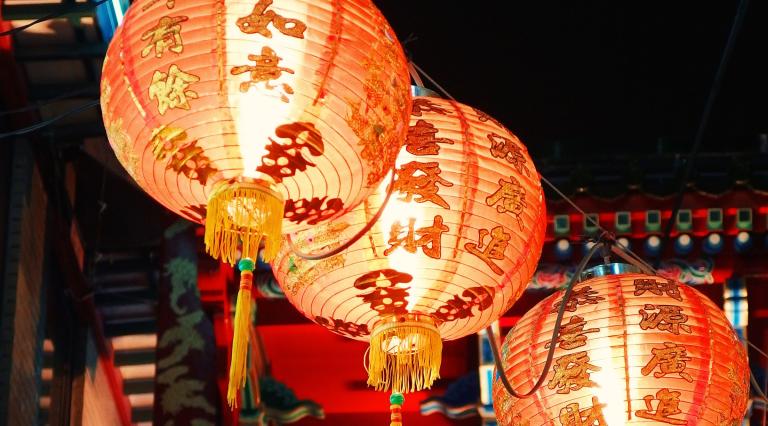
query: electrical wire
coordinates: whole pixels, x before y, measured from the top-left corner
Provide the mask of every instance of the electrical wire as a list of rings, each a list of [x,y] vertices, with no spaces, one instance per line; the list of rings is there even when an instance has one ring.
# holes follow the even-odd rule
[[[91,89],[81,89],[71,92],[65,93],[49,99],[19,108],[10,110],[0,111],[0,117],[24,112],[36,110],[43,106],[47,105],[76,96],[82,94],[87,93],[91,91]]]
[[[67,15],[73,12],[72,7],[62,7],[60,11],[54,12],[44,16],[24,25],[10,29],[6,31],[0,32],[0,37],[12,35],[23,31],[37,24],[54,19]],[[95,2],[82,5],[87,8],[94,8],[108,1],[109,0],[100,0]],[[78,4],[79,7],[82,4]]]
[[[327,252],[320,254],[312,254],[299,251],[294,245],[290,234],[286,234],[285,240],[292,252],[303,259],[310,260],[319,260],[328,258],[338,254],[350,247],[366,234],[378,221],[389,201],[394,190],[396,173],[393,168],[389,186],[385,197],[377,212],[370,221],[367,222],[364,227],[359,230],[356,234],[343,244]]]
[[[81,105],[71,110],[62,113],[56,116],[41,122],[35,124],[31,126],[5,133],[0,133],[0,139],[27,134],[48,126],[64,118],[84,111],[94,107],[99,106],[99,100],[95,100]]]
[[[606,235],[611,236],[611,243],[621,248],[626,253],[647,269],[651,271],[655,274],[657,273],[656,269],[646,262],[638,255],[628,248],[617,241],[613,237],[613,233],[603,227],[580,207],[569,197],[544,176],[539,174],[541,180],[576,210],[584,216],[587,221]],[[415,63],[411,61],[413,68],[423,75],[429,81],[446,97],[455,101],[455,99],[447,90]]]
[[[683,200],[688,181],[695,165],[695,160],[702,143],[716,99],[719,93],[732,52],[733,52],[736,40],[744,21],[749,3],[749,0],[741,0],[738,6],[726,44],[722,53],[720,61],[709,93],[702,114],[684,172],[681,178],[673,210],[664,232],[662,242],[662,248],[667,244],[671,236],[672,229],[682,205]]]
[[[589,261],[603,244],[601,241],[593,246],[578,265],[567,286],[560,305],[554,327],[549,349],[547,356],[546,361],[538,380],[528,392],[520,393],[513,388],[506,375],[506,370],[504,367],[499,351],[498,343],[491,325],[485,329],[490,341],[491,350],[498,375],[507,392],[514,398],[522,399],[530,397],[536,393],[543,384],[547,377],[552,364],[555,350],[559,338],[559,334],[566,307],[573,289],[574,284],[579,281],[581,274]]]

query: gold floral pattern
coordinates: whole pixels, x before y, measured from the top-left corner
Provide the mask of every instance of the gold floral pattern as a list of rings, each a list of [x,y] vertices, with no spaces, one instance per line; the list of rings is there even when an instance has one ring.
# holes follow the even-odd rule
[[[395,43],[391,42],[386,34],[382,34],[378,41],[371,47],[370,54],[363,64],[367,72],[364,84],[365,94],[365,101],[348,101],[350,112],[346,120],[351,129],[360,140],[358,144],[363,146],[361,156],[369,168],[366,184],[375,185],[383,179],[394,161],[402,142],[404,128],[408,126],[408,82],[401,79],[399,74],[393,74],[392,70],[402,67],[402,59]],[[388,26],[382,22],[380,26],[388,31]]]

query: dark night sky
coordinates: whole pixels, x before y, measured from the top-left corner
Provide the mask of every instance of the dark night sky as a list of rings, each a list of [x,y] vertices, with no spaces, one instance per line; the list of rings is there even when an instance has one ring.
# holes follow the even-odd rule
[[[377,0],[378,4],[402,40],[412,34],[419,38],[406,46],[414,60],[459,100],[488,111],[521,136],[533,152],[545,153],[553,141],[583,141],[595,147],[623,149],[631,145],[655,145],[658,138],[666,138],[681,152],[688,152],[737,8],[738,1],[697,2],[681,1],[647,2],[520,2],[480,0],[468,2]],[[757,133],[768,133],[768,67],[766,63],[768,33],[766,1],[752,1],[715,109],[703,151],[757,149]],[[501,12],[500,4],[506,4],[507,12]]]

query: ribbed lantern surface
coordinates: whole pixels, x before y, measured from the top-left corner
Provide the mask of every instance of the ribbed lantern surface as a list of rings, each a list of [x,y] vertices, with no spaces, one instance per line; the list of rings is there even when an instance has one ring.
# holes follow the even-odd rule
[[[103,67],[101,104],[108,136],[118,158],[138,184],[166,207],[187,218],[201,223],[208,215],[206,242],[212,255],[234,263],[240,250],[243,256],[254,258],[262,235],[267,236],[265,257],[275,256],[281,227],[285,233],[315,225],[350,211],[371,194],[390,169],[405,135],[410,108],[409,79],[402,49],[385,19],[369,0],[183,0],[139,0],[133,3],[110,44]]]
[[[305,260],[284,246],[274,263],[275,274],[290,301],[307,317],[335,333],[358,340],[371,340],[369,385],[404,392],[429,386],[438,375],[441,339],[455,339],[476,332],[500,317],[518,298],[534,271],[541,252],[546,223],[545,205],[538,175],[523,143],[487,114],[456,102],[426,97],[415,97],[406,143],[397,157],[393,195],[370,231],[352,246],[336,256],[317,261]],[[377,214],[389,188],[386,180],[377,192],[355,210],[332,223],[300,232],[292,237],[298,249],[307,252],[323,252],[348,240]]]
[[[640,274],[622,274],[595,278],[576,284],[566,309],[551,369],[543,386],[530,398],[517,400],[509,396],[498,378],[494,382],[494,404],[500,425],[551,425],[564,426],[658,424],[685,425],[741,425],[749,394],[749,373],[746,353],[722,311],[694,288],[658,277]],[[515,389],[526,393],[537,379],[544,365],[562,293],[557,293],[541,302],[523,316],[503,344],[502,353],[507,376]]]

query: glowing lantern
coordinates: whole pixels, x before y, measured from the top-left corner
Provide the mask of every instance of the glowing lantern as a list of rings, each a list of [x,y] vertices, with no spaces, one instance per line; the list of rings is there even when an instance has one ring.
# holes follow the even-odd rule
[[[749,394],[749,373],[746,352],[722,311],[706,297],[691,287],[663,278],[636,273],[621,273],[629,269],[627,265],[613,264],[596,268],[590,274],[596,277],[575,285],[566,307],[552,366],[544,385],[529,399],[516,399],[509,396],[499,378],[494,381],[494,404],[500,425],[533,425],[550,424],[558,426],[660,424],[685,425],[741,425]],[[546,358],[562,294],[555,294],[541,302],[523,316],[503,344],[502,353],[506,374],[515,390],[527,392],[538,378]]]
[[[101,105],[108,138],[122,164],[141,187],[168,208],[189,219],[206,223],[205,242],[208,253],[231,264],[243,257],[245,270],[237,303],[230,384],[230,403],[235,401],[237,387],[244,383],[251,299],[251,269],[263,237],[265,261],[274,258],[279,247],[281,231],[291,232],[328,221],[351,210],[372,193],[391,168],[404,138],[411,105],[405,56],[386,20],[369,0],[257,0],[245,2],[226,0],[140,0],[133,3],[109,47],[103,67]]]
[[[306,260],[284,246],[273,264],[275,274],[288,299],[307,317],[335,333],[358,340],[370,341],[368,383],[376,388],[407,392],[429,387],[439,375],[442,342],[475,333],[502,315],[520,295],[535,270],[541,251],[546,225],[545,205],[539,178],[526,149],[518,138],[486,114],[457,102],[416,96],[406,142],[397,159],[393,194],[370,230],[345,251],[322,260]],[[388,191],[386,183],[357,209],[329,224],[298,233],[292,237],[297,250],[321,253],[344,243],[375,218]]]
[[[311,226],[348,212],[373,191],[392,166],[406,131],[410,107],[409,78],[403,52],[385,19],[369,0],[257,0],[246,2],[223,0],[141,0],[134,2],[114,36],[104,61],[101,103],[107,134],[119,160],[142,188],[168,208],[189,219],[206,223],[205,243],[210,254],[233,264],[241,256],[255,258],[262,236],[266,236],[264,258],[271,259],[278,250],[281,224],[286,233]]]

